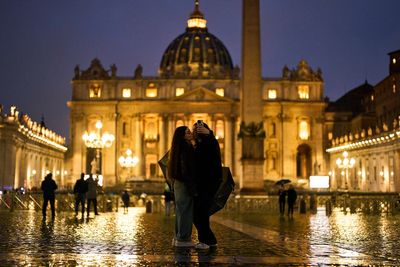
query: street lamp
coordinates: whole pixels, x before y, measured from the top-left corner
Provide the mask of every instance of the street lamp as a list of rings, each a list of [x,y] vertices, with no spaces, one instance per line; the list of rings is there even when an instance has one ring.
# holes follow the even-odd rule
[[[348,179],[349,179],[348,175],[348,171],[349,169],[354,167],[355,163],[355,159],[353,158],[349,158],[348,156],[348,152],[346,151],[344,151],[342,155],[343,155],[343,159],[341,159],[340,157],[336,159],[336,164],[340,169],[344,169],[345,170],[340,173],[343,175],[345,174],[345,188],[347,191],[348,187]]]
[[[119,165],[120,163],[121,167],[128,168],[129,170],[129,174],[130,176],[130,172],[131,168],[135,167],[139,161],[139,158],[136,156],[132,156],[133,153],[132,153],[131,149],[127,149],[125,153],[126,155],[126,157],[122,156],[119,157]]]
[[[86,130],[82,137],[82,138],[85,144],[88,148],[92,148],[96,149],[96,157],[97,163],[100,159],[100,149],[105,148],[109,148],[112,144],[115,139],[115,136],[106,132],[102,134],[101,128],[102,130],[103,125],[101,121],[97,121],[95,125],[97,130],[96,132],[91,131],[93,132],[88,133]],[[94,172],[92,170],[92,175],[96,173],[97,169],[97,164],[95,161],[93,165],[92,163],[92,169]]]

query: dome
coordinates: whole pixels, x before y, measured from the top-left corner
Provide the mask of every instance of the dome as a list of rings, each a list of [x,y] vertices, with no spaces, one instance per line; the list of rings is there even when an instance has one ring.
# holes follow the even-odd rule
[[[184,34],[180,35],[171,42],[165,51],[162,58],[159,70],[160,76],[166,78],[229,78],[238,76],[238,68],[233,66],[231,57],[228,51],[222,42],[215,36],[208,32],[203,14],[199,11],[199,4],[197,0],[196,1],[195,9],[188,20],[188,25]]]

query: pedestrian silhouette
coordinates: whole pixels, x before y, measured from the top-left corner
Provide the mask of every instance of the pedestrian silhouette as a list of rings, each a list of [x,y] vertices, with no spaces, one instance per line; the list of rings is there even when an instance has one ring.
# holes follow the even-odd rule
[[[294,188],[293,185],[290,185],[288,190],[287,191],[288,208],[288,212],[287,215],[293,217],[294,207],[294,205],[296,201],[297,197],[297,193]]]
[[[80,203],[81,205],[82,218],[84,215],[86,198],[86,194],[88,190],[88,184],[84,179],[85,174],[83,173],[81,173],[80,179],[77,180],[74,186],[75,202],[75,214],[77,217],[78,213],[79,205]]]
[[[279,190],[278,189],[279,205],[280,216],[284,215],[285,210],[286,194],[287,193],[283,184],[281,184]]]
[[[94,211],[95,215],[98,215],[97,208],[97,187],[98,185],[97,180],[93,179],[93,175],[91,173],[89,177],[87,180],[88,187],[87,196],[87,216],[89,217],[91,203],[94,207]]]
[[[58,187],[56,183],[52,178],[52,173],[48,173],[45,177],[44,181],[42,181],[41,185],[41,189],[43,192],[43,204],[42,209],[43,219],[47,218],[46,217],[46,212],[48,203],[50,202],[51,209],[52,215],[52,219],[56,218],[55,217],[55,191]]]
[[[128,213],[128,209],[130,201],[130,197],[128,192],[127,191],[126,189],[121,196],[124,206],[124,213]]]

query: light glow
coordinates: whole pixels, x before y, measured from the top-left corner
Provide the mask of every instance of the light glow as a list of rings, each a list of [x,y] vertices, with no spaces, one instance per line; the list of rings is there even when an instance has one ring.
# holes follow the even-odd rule
[[[310,188],[319,188],[323,189],[324,188],[328,188],[330,187],[329,182],[329,176],[310,176]]]

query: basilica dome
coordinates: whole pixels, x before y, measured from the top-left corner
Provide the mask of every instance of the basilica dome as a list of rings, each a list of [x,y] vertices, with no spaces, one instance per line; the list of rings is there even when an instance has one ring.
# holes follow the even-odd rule
[[[233,67],[231,56],[222,42],[215,36],[207,31],[206,22],[203,15],[199,9],[199,2],[195,1],[195,8],[188,21],[186,31],[171,42],[165,51],[162,58],[159,70],[160,76],[166,78],[233,78],[238,77],[238,67]]]

